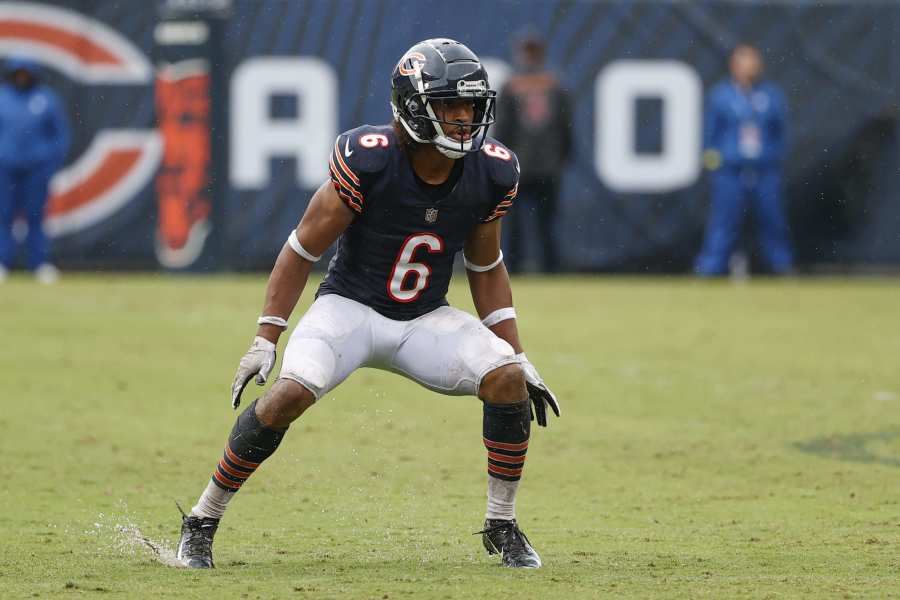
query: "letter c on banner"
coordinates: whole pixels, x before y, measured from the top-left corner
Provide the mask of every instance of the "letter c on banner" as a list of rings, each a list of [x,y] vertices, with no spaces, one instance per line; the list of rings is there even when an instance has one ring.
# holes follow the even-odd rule
[[[667,192],[688,186],[696,180],[700,172],[702,84],[694,69],[682,62],[669,60],[620,60],[612,63],[601,72],[595,84],[595,167],[601,180],[613,190],[619,192]],[[637,153],[635,140],[636,123],[636,101],[641,98],[659,98],[662,105],[662,152],[651,154]]]

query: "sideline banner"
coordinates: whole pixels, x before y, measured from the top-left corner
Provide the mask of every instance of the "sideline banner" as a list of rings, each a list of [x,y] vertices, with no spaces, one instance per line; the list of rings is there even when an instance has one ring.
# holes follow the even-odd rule
[[[900,265],[900,156],[897,151],[900,46],[893,40],[900,27],[900,5],[880,2],[802,3],[531,1],[425,0],[412,4],[398,0],[160,0],[156,2],[108,2],[101,0],[0,2],[0,54],[28,52],[44,66],[45,80],[65,97],[75,138],[66,166],[53,180],[47,227],[54,240],[54,258],[62,267],[203,270],[267,269],[316,188],[327,176],[327,156],[336,134],[359,124],[389,121],[389,74],[397,58],[414,42],[428,37],[451,36],[471,46],[485,60],[495,88],[510,72],[509,37],[527,25],[538,28],[548,40],[549,59],[573,95],[574,159],[564,175],[557,230],[563,264],[573,271],[687,271],[698,249],[708,206],[707,178],[700,161],[703,96],[725,73],[727,52],[740,40],[763,48],[769,78],[782,86],[788,98],[790,142],[786,166],[787,208],[801,266]]]

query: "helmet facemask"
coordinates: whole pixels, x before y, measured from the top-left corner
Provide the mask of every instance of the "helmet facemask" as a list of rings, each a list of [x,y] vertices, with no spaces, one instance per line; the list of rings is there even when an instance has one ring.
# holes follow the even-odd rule
[[[494,112],[496,92],[489,89],[486,79],[458,81],[456,90],[428,91],[418,72],[413,75],[419,92],[410,96],[400,107],[396,101],[392,99],[392,109],[395,117],[414,141],[434,145],[439,152],[452,159],[462,158],[465,154],[479,151],[484,143],[488,128],[494,121]],[[448,100],[472,100],[474,104],[474,114],[471,124],[439,119],[434,109],[434,102]],[[470,135],[467,139],[455,140],[446,133],[461,125],[468,127]]]

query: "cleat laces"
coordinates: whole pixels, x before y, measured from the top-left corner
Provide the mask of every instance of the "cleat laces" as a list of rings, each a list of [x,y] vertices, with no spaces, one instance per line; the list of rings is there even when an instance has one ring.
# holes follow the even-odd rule
[[[213,538],[218,523],[211,519],[207,519],[193,518],[197,520],[193,524],[188,516],[187,524],[190,533],[185,537],[184,544],[185,554],[188,556],[200,556],[207,557],[211,555]]]
[[[526,553],[528,548],[531,544],[524,532],[519,528],[516,521],[512,520],[497,524],[474,533],[473,535],[487,535],[492,544],[497,552],[517,552]],[[505,548],[497,548],[491,535],[495,533],[502,533],[506,539],[507,543]]]

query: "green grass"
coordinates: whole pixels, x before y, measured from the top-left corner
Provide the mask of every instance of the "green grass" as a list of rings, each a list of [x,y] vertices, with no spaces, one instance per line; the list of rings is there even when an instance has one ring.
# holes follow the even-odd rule
[[[0,288],[0,507],[0,596],[397,598],[790,597],[895,597],[900,586],[900,282],[880,280],[755,281],[745,286],[677,279],[562,278],[515,281],[520,327],[529,356],[561,399],[564,418],[534,432],[518,507],[520,520],[546,563],[535,573],[505,570],[484,553],[476,536],[484,511],[485,467],[480,405],[475,399],[438,396],[391,374],[360,370],[295,424],[282,446],[236,497],[216,539],[217,571],[195,572],[163,566],[117,527],[138,527],[146,536],[174,545],[180,521],[172,499],[190,506],[205,485],[234,419],[227,392],[236,364],[252,337],[263,291],[263,278],[69,276],[53,288],[16,277]],[[450,298],[463,309],[472,306],[461,280]]]

